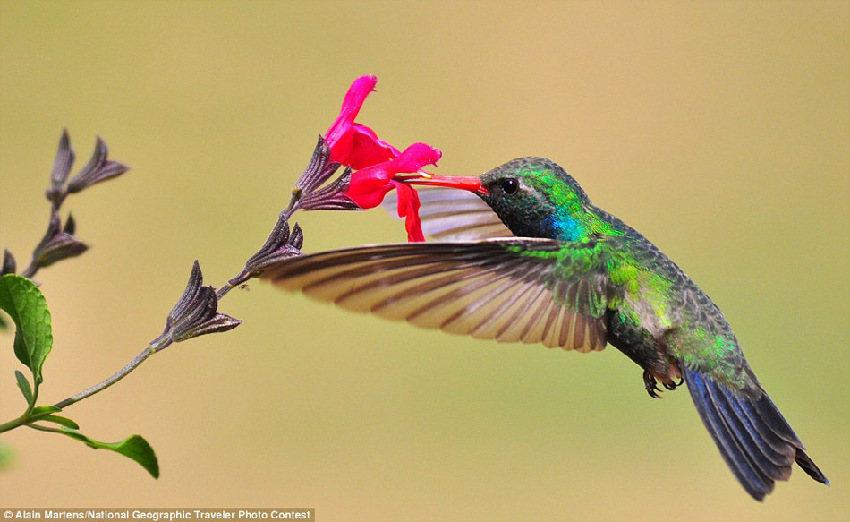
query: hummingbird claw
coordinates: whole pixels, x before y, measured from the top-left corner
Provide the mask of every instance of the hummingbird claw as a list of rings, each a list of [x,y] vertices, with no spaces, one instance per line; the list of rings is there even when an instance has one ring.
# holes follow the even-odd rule
[[[660,392],[661,390],[658,386],[658,382],[652,373],[648,369],[643,371],[643,379],[645,386],[645,388],[651,398],[661,398],[661,396],[655,392]]]

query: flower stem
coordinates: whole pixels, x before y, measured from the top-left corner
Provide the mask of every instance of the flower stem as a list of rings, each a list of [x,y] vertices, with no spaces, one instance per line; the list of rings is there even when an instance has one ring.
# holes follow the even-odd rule
[[[243,270],[217,290],[216,295],[219,300],[222,298],[234,288],[241,285],[256,276],[256,274],[252,274],[247,268],[243,268]],[[296,210],[298,210],[298,204],[303,195],[302,190],[297,186],[293,188],[291,198],[286,208],[280,213],[283,220],[288,222]]]
[[[100,383],[73,396],[65,399],[54,405],[59,408],[64,408],[81,400],[89,397],[105,389],[119,381],[135,369],[150,356],[156,353],[159,343],[154,342],[149,345],[127,365],[115,374]]]
[[[113,375],[98,384],[80,392],[55,404],[55,407],[63,409],[79,401],[87,398],[113,385],[133,371],[152,355],[172,342],[170,332],[166,331],[151,343],[127,365]],[[247,269],[243,269],[238,275],[231,279],[216,292],[217,299],[221,299],[232,289],[251,279],[252,275]],[[302,196],[301,189],[297,187],[293,189],[290,201],[283,213],[288,221],[298,208],[298,204]],[[6,424],[0,424],[0,432],[15,428],[28,422],[28,417],[25,415]],[[42,429],[34,426],[30,426],[36,429]]]
[[[294,212],[297,204],[303,196],[303,192],[301,188],[296,186],[292,189],[292,193],[291,198],[287,206],[284,211],[286,214],[288,220]]]
[[[32,279],[37,272],[38,271],[38,267],[35,263],[31,263],[25,270],[20,273],[21,276],[27,278]]]
[[[26,414],[6,423],[0,424],[0,433],[6,432],[26,424],[30,421],[30,417]]]
[[[46,432],[57,433],[61,434],[66,433],[63,430],[35,424],[27,424],[27,427],[40,431]]]
[[[229,280],[221,287],[217,290],[216,295],[217,299],[219,300],[225,296],[229,291],[251,279],[252,275],[244,268],[238,275],[233,278]]]

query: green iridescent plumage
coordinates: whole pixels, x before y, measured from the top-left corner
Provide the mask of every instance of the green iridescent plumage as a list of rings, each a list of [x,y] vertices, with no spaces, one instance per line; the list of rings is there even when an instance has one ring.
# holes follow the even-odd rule
[[[671,391],[686,382],[701,418],[737,479],[754,498],[761,500],[779,480],[787,480],[795,462],[819,483],[828,481],[804,451],[802,443],[767,396],[746,361],[734,333],[722,312],[682,270],[643,236],[617,218],[594,206],[576,181],[555,163],[543,158],[518,158],[481,176],[480,200],[423,196],[422,220],[426,233],[438,238],[467,239],[469,235],[491,238],[473,241],[374,246],[308,255],[287,261],[263,275],[280,286],[355,310],[453,333],[508,342],[536,343],[578,351],[600,350],[610,343],[642,367],[645,389],[655,398],[658,382]]]
[[[556,252],[527,252],[522,255],[551,257],[560,278],[570,278],[574,274],[598,269],[608,276],[610,287],[606,306],[619,324],[618,331],[629,332],[630,340],[618,347],[649,371],[648,381],[655,377],[670,387],[681,377],[680,369],[670,365],[662,355],[668,355],[712,376],[715,380],[735,389],[752,390],[759,386],[746,371],[742,353],[723,314],[697,286],[677,266],[640,234],[620,220],[594,206],[579,185],[552,161],[536,158],[521,158],[491,171],[482,177],[482,183],[494,189],[482,197],[517,236],[546,237],[588,247],[581,249],[562,249]],[[517,190],[508,199],[500,185],[507,175],[518,182]],[[647,331],[656,342],[643,341],[635,348],[631,336],[642,338]],[[649,358],[657,361],[648,368],[644,361]],[[667,347],[643,345],[664,342]],[[608,341],[617,346],[616,340]]]

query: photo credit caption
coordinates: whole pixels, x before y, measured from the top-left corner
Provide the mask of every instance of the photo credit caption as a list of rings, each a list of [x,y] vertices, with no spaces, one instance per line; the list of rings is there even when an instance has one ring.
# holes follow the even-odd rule
[[[315,520],[315,508],[309,508],[146,508],[142,509],[102,508],[2,508],[2,520],[147,520],[156,522],[163,521],[238,520],[296,520],[311,521]]]

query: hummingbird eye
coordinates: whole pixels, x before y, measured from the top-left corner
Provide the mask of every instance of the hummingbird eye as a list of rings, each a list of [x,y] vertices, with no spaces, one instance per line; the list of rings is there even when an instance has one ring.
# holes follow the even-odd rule
[[[519,188],[519,183],[517,179],[512,177],[510,177],[503,180],[500,185],[501,188],[504,193],[509,195],[517,192]]]

